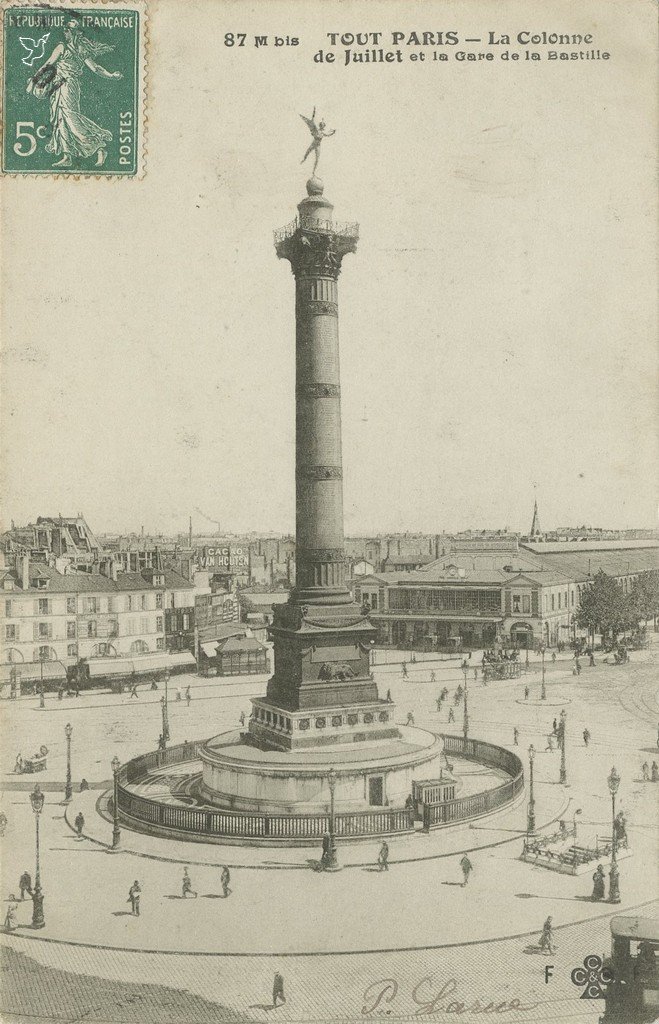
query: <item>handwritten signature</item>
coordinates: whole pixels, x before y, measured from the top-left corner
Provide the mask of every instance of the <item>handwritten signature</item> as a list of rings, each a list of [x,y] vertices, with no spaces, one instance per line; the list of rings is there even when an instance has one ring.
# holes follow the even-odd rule
[[[498,1014],[533,1010],[539,1003],[522,1003],[520,999],[514,998],[498,1002],[490,1001],[485,1003],[478,999],[465,1001],[459,998],[452,998],[458,992],[458,982],[452,978],[445,982],[437,992],[431,977],[426,977],[417,983],[411,992],[411,999],[417,1006],[416,1014],[451,1013],[458,1015],[466,1013]],[[392,1012],[387,1006],[393,1003],[399,993],[399,984],[395,978],[387,978],[372,983],[365,989],[361,1014],[368,1016],[373,1014],[386,1015]]]

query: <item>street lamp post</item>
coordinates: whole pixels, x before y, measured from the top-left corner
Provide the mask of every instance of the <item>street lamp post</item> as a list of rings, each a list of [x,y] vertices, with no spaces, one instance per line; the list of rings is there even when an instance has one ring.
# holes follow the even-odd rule
[[[118,771],[120,767],[120,762],[116,754],[111,763],[113,774],[113,822],[112,845],[112,850],[117,850],[120,844],[121,834],[119,826],[118,809]]]
[[[330,811],[329,834],[329,848],[327,854],[325,866],[325,870],[334,871],[340,870],[340,866],[337,859],[336,850],[335,827],[335,798],[336,772],[332,767],[328,774],[328,781],[330,792]]]
[[[561,785],[567,785],[566,760],[566,723],[567,715],[565,709],[562,709],[560,715],[560,723],[559,727],[560,733],[561,757],[559,780]]]
[[[464,694],[463,717],[463,735],[465,742],[468,738],[469,728],[468,701],[468,668],[466,664],[463,665],[464,683]]]
[[[35,837],[36,858],[35,885],[32,898],[33,904],[32,928],[42,928],[46,925],[43,910],[44,896],[41,888],[40,869],[40,847],[39,824],[40,815],[43,809],[45,798],[38,784],[30,795],[31,804],[35,817],[36,839]]]
[[[163,746],[165,745],[167,740],[169,737],[167,715],[167,703],[165,698],[163,695],[160,699],[162,718],[162,734]]]
[[[66,802],[70,802],[72,798],[72,784],[71,761],[71,741],[73,729],[70,723],[67,723],[65,727],[65,733],[67,744],[67,760],[66,777],[64,801]]]
[[[169,670],[166,668],[164,677],[165,687],[165,694],[163,724],[163,737],[164,741],[170,741],[170,736],[168,714],[168,692]]]
[[[536,834],[535,806],[534,793],[534,766],[535,748],[531,743],[528,750],[529,762],[529,800],[527,812],[527,834],[531,836]]]
[[[541,699],[544,700],[546,699],[545,670],[545,654],[546,646],[543,640],[540,648],[541,652]]]
[[[608,784],[612,799],[612,835],[611,858],[609,881],[609,902],[614,903],[620,903],[619,874],[617,862],[617,841],[615,811],[615,805],[616,795],[620,782],[621,778],[614,765],[608,777]]]

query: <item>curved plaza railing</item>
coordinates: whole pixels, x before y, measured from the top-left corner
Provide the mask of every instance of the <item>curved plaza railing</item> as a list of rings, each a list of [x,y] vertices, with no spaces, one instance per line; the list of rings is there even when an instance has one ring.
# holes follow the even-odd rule
[[[523,765],[519,757],[506,749],[480,740],[468,739],[459,736],[443,735],[444,747],[447,756],[453,755],[504,771],[511,777],[497,786],[476,794],[472,794],[439,804],[425,804],[423,810],[423,824],[424,830],[454,823],[485,815],[514,800],[524,788],[524,776]]]
[[[183,838],[282,841],[320,840],[330,827],[330,814],[272,814],[180,806],[145,797],[127,788],[142,781],[155,769],[196,760],[205,740],[184,743],[136,757],[119,768],[117,776],[118,811],[120,821],[130,827],[145,827],[162,834]],[[501,769],[512,778],[489,790],[443,803],[423,806],[423,828],[427,830],[483,815],[514,800],[523,787],[523,768],[520,759],[507,750],[485,742],[444,735],[445,752]],[[415,826],[414,810],[406,808],[392,809],[384,807],[360,812],[336,813],[335,818],[335,835],[343,840],[412,832]]]

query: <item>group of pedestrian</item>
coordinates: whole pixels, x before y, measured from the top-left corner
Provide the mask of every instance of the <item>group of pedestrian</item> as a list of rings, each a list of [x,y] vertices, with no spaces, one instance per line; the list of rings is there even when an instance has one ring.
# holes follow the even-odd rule
[[[659,766],[656,761],[653,760],[650,770],[647,761],[642,764],[642,776],[644,782],[650,781],[655,782],[659,782]]]
[[[448,696],[449,692],[448,688],[444,687],[438,696],[436,700],[437,711],[440,712],[442,708],[442,705]]]

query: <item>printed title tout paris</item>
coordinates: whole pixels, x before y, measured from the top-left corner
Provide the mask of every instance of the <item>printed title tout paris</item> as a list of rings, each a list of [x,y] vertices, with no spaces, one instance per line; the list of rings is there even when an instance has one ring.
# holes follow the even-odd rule
[[[402,63],[405,58],[422,61],[426,59],[424,48],[434,48],[432,60],[448,60],[451,49],[461,44],[480,44],[486,48],[478,53],[471,50],[453,50],[453,56],[458,60],[495,60],[495,54],[503,58],[518,60],[520,55],[514,51],[515,45],[526,47],[525,59],[540,60],[544,56],[550,60],[585,60],[608,59],[611,54],[597,50],[567,52],[561,48],[575,46],[592,46],[594,41],[593,33],[561,33],[526,29],[512,33],[489,31],[478,36],[461,36],[457,30],[438,31],[344,32],[326,32],[329,47],[318,51],[312,59],[317,63],[336,63],[336,48],[341,47],[344,66],[354,63]],[[558,47],[558,49],[542,51],[543,47]],[[500,49],[504,47],[513,47],[512,51]],[[447,47],[444,53],[437,47]],[[396,49],[385,49],[389,44]]]

